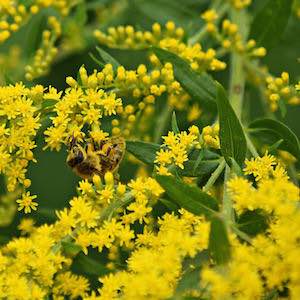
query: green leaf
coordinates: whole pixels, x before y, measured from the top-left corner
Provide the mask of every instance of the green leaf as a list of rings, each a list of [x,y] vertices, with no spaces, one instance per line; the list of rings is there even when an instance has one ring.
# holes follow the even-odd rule
[[[154,161],[156,156],[156,152],[160,150],[160,145],[152,143],[150,143],[139,141],[126,141],[126,150],[132,154],[141,161],[147,164],[154,164]]]
[[[268,227],[268,219],[266,213],[260,210],[255,210],[253,211],[247,211],[240,215],[237,221],[237,225],[238,229],[247,234],[251,236],[254,236],[260,233],[265,231]]]
[[[230,258],[230,246],[227,231],[225,222],[218,216],[213,216],[212,220],[211,221],[211,225],[209,239],[209,251],[212,258],[217,264],[223,264],[227,262]]]
[[[269,0],[262,9],[258,12],[253,21],[250,30],[250,38],[252,38],[256,41],[259,46],[263,46],[269,49],[278,43],[287,26],[291,11],[293,0]]]
[[[201,267],[209,261],[209,257],[207,249],[197,254],[195,257],[191,258],[186,258],[183,262],[182,271],[182,275],[177,285],[176,290],[176,294],[179,295],[183,294],[187,291],[195,290],[199,290],[200,286],[200,275]]]
[[[243,173],[241,168],[235,160],[236,159],[230,158],[231,160],[231,168],[234,172],[235,174],[239,176],[243,176]]]
[[[87,9],[85,1],[83,1],[77,5],[76,8],[75,16],[75,20],[78,25],[83,26],[86,24],[88,17],[87,13]]]
[[[155,178],[165,191],[169,198],[181,207],[187,210],[196,215],[205,215],[206,217],[210,217],[213,215],[215,215],[218,210],[218,204],[216,199],[206,193],[202,191],[197,187],[191,186],[171,176],[162,176],[158,175]]]
[[[227,164],[231,165],[231,156],[240,165],[242,165],[245,159],[247,148],[246,138],[245,137],[244,132],[239,120],[230,104],[225,92],[224,88],[218,82],[217,87],[217,103],[219,116],[220,130],[220,137],[221,151],[226,160]]]
[[[278,149],[278,148],[284,141],[285,140],[281,139],[279,140],[273,144],[268,148],[268,152],[271,153]]]
[[[53,99],[48,99],[43,101],[41,106],[41,110],[44,110],[54,106],[58,101]]]
[[[201,104],[211,108],[215,108],[215,104],[216,92],[215,83],[211,77],[205,73],[199,74],[192,70],[188,63],[175,54],[165,50],[158,48],[151,48],[157,57],[164,63],[169,62],[173,65],[175,77],[180,83],[187,92],[196,100]]]
[[[287,107],[285,102],[281,97],[278,102],[279,108],[281,115],[282,118],[286,118],[285,117],[287,113]]]
[[[89,55],[94,62],[99,66],[102,68],[105,66],[105,63],[101,61],[97,58],[95,56],[93,53],[89,53]]]
[[[165,205],[169,210],[173,211],[177,211],[178,209],[178,205],[166,199],[164,199],[160,198],[159,201]]]
[[[99,47],[96,47],[96,49],[100,56],[104,62],[106,64],[110,64],[112,65],[114,70],[116,70],[120,65],[120,63],[118,61],[105,51]]]
[[[172,127],[172,131],[176,134],[178,134],[180,131],[178,127],[178,125],[175,111],[173,111],[172,117],[172,121],[171,123]]]
[[[61,243],[64,253],[70,256],[76,256],[81,250],[82,252],[82,248],[78,245],[74,244],[76,243],[66,241],[62,241]]]
[[[267,119],[260,119],[256,120],[251,123],[250,122],[249,128],[252,128],[261,131],[266,131],[270,133],[275,136],[277,140],[282,139],[283,139],[283,142],[279,146],[280,148],[288,151],[292,154],[298,159],[300,159],[300,145],[299,141],[297,137],[289,127],[282,123],[276,120],[265,118]]]
[[[80,274],[94,275],[98,276],[102,276],[108,273],[109,272],[104,265],[97,260],[88,256],[87,256],[82,253],[78,254],[73,261],[72,270],[75,271]]]
[[[201,149],[198,158],[197,156],[197,160],[195,162],[193,170],[193,173],[195,173],[195,172],[198,167],[200,163],[203,159],[204,157],[204,153],[203,149]]]
[[[218,166],[219,162],[219,160],[205,160],[198,162],[194,160],[190,160],[184,163],[184,169],[180,169],[179,167],[178,171],[179,175],[183,176],[192,177],[198,177],[207,176],[211,175]]]

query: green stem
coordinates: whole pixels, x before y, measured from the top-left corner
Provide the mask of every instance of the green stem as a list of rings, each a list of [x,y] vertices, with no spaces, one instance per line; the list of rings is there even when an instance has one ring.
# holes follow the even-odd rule
[[[131,193],[127,193],[122,198],[117,200],[113,202],[106,208],[105,208],[100,217],[100,222],[111,219],[114,214],[118,209],[123,207],[130,203],[132,201],[133,197]]]
[[[159,143],[162,135],[164,132],[171,115],[172,110],[173,112],[173,107],[171,106],[166,102],[166,105],[162,113],[159,118],[158,117],[157,124],[155,130],[154,137],[154,141],[155,143]]]
[[[251,238],[245,233],[237,228],[233,223],[231,226],[231,230],[235,233],[242,239],[250,244],[252,244]]]
[[[223,17],[226,13],[229,7],[228,3],[223,4],[220,6],[221,1],[216,1],[211,7],[211,9],[215,9],[217,11],[218,15],[219,16],[217,21],[216,22],[216,26],[221,21]],[[188,45],[193,45],[198,42],[207,34],[206,27],[207,26],[204,26],[190,38],[188,40]]]
[[[259,155],[253,143],[252,142],[252,141],[247,133],[245,133],[246,140],[247,142],[247,146],[249,150],[254,157],[258,157]]]
[[[230,177],[230,167],[227,165],[226,164],[225,171],[224,185],[223,200],[223,207],[222,212],[224,217],[226,221],[230,224],[234,223],[234,213],[232,203],[232,201],[229,194],[227,190],[227,183]]]
[[[245,58],[240,54],[236,52],[232,52],[231,57],[230,83],[229,94],[229,98],[232,106],[236,113],[239,118],[241,118],[242,107],[244,94],[245,83],[244,60]],[[248,34],[248,29],[247,16],[245,10],[237,11],[236,9],[232,8],[230,12],[232,22],[238,25],[239,30],[243,41],[245,41]]]
[[[222,172],[224,169],[226,165],[225,159],[223,157],[222,159],[216,170],[213,172],[211,176],[208,180],[206,184],[203,188],[203,191],[208,191],[213,185],[219,177]]]

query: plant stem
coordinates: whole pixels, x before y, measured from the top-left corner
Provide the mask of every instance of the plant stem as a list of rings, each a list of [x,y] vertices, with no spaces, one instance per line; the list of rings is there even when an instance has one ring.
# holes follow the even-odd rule
[[[118,209],[123,207],[130,203],[132,201],[133,197],[131,193],[130,192],[126,194],[121,198],[120,199],[113,201],[115,202],[110,203],[110,205],[104,209],[100,217],[100,222],[111,219],[111,218]]]
[[[236,233],[239,237],[250,244],[252,244],[251,238],[245,233],[237,228],[236,225],[232,224],[231,227],[232,231]]]
[[[229,92],[229,96],[230,102],[238,118],[241,119],[242,106],[244,94],[245,80],[244,63],[244,58],[241,54],[234,51],[231,55],[230,83]],[[231,173],[230,167],[226,164],[225,173],[224,183],[223,204],[223,213],[224,217],[228,224],[234,224],[234,211],[232,205],[232,201],[227,191],[227,183],[230,177]],[[248,27],[246,11],[244,10],[237,10],[232,7],[230,11],[231,21],[238,26],[241,37],[242,43],[246,40],[248,33]]]
[[[259,155],[255,147],[252,142],[252,141],[247,133],[245,133],[246,140],[247,142],[247,146],[249,150],[254,157],[258,157]]]
[[[234,213],[232,205],[232,202],[227,190],[227,183],[230,177],[230,167],[227,165],[226,164],[225,171],[224,185],[223,200],[223,215],[226,221],[231,224],[234,223]]]
[[[217,11],[218,15],[218,19],[216,22],[217,25],[226,13],[229,7],[228,3],[222,4],[221,5],[221,1],[216,1],[211,7],[211,9],[215,9]],[[188,45],[193,45],[198,42],[207,34],[206,28],[205,24],[203,27],[190,38],[188,40]]]
[[[229,98],[232,106],[239,119],[241,115],[244,93],[245,82],[244,61],[244,57],[240,54],[236,52],[232,52],[231,57],[230,83],[229,94]],[[237,24],[243,41],[245,41],[248,34],[248,30],[247,17],[246,12],[243,10],[237,11],[236,9],[232,8],[230,12],[231,18],[233,23]]]
[[[203,191],[208,191],[213,185],[219,177],[222,172],[224,169],[226,165],[225,159],[223,157],[222,159],[216,170],[213,172],[211,176],[208,180],[206,184],[203,188]]]
[[[163,134],[168,122],[171,115],[172,110],[173,112],[173,107],[171,106],[166,102],[166,105],[162,113],[158,119],[154,136],[154,141],[155,143],[159,143],[161,138],[162,133]]]

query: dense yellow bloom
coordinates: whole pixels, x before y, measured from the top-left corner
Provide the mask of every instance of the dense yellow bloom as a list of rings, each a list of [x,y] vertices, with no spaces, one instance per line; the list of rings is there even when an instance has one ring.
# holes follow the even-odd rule
[[[252,0],[229,0],[231,4],[232,5],[237,9],[241,9],[245,8],[251,4],[252,2]]]
[[[204,71],[209,70],[216,71],[226,69],[226,64],[216,58],[216,53],[214,49],[210,48],[205,52],[199,43],[192,46],[188,45],[184,42],[184,30],[180,27],[177,28],[174,23],[170,21],[165,24],[165,28],[162,29],[158,23],[154,23],[152,27],[152,32],[148,31],[143,32],[141,31],[137,31],[131,26],[125,26],[127,27],[120,26],[116,28],[112,27],[108,29],[108,33],[106,34],[98,30],[96,30],[94,34],[99,42],[113,48],[127,48],[140,49],[147,48],[151,46],[157,46],[175,53],[184,59],[188,61],[193,69],[199,71]],[[152,54],[150,61],[156,64],[158,60],[156,56]]]
[[[278,109],[279,105],[279,101],[281,100],[288,104],[295,105],[299,105],[300,103],[300,98],[296,91],[298,85],[294,86],[290,85],[289,78],[289,74],[286,72],[282,72],[281,76],[279,77],[268,76],[266,79],[267,87],[265,93],[271,109],[272,111],[276,111]]]
[[[177,134],[173,132],[169,132],[168,135],[163,137],[164,142],[160,150],[156,153],[156,157],[155,162],[157,164],[156,168],[159,174],[164,175],[170,175],[168,169],[171,165],[175,165],[182,169],[184,168],[184,162],[188,160],[188,151],[194,147],[199,147],[199,140],[198,142],[199,134],[199,129],[195,126],[189,127],[189,133],[184,131]]]
[[[212,126],[207,126],[203,128],[202,133],[202,139],[205,147],[210,147],[217,149],[220,149],[220,142],[219,133],[220,127],[219,129],[219,124],[216,124]]]
[[[0,128],[0,171],[7,176],[7,185],[8,191],[13,191],[19,183],[27,187],[31,184],[26,178],[27,167],[29,161],[35,161],[32,150],[35,148],[35,144],[34,139],[40,126],[40,117],[39,108],[40,108],[43,95],[43,89],[41,86],[37,86],[30,89],[27,88],[21,83],[14,86],[0,87],[0,115],[1,119]]]

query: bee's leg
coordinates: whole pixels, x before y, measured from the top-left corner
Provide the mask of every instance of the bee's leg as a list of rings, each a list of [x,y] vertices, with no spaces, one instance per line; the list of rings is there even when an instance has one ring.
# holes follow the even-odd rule
[[[74,136],[73,134],[72,137],[70,139],[69,146],[69,150],[71,150],[77,143],[77,141],[75,137]]]
[[[114,174],[114,184],[117,185],[120,181],[120,176],[118,172],[118,168],[113,174]]]
[[[88,155],[92,153],[94,153],[95,150],[94,145],[93,143],[89,142],[86,144],[86,151]]]

